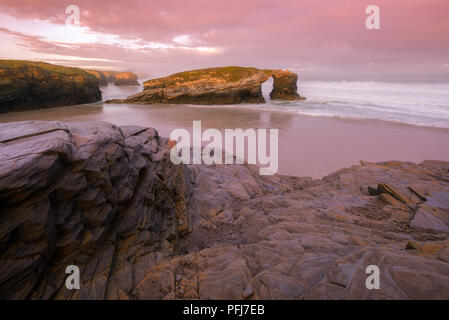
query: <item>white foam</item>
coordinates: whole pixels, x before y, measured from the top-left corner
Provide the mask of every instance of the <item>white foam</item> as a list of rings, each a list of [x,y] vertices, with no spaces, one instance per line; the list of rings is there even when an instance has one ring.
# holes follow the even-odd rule
[[[282,102],[268,100],[267,105],[246,105],[242,107],[292,112],[304,115],[334,117],[354,119],[372,119],[396,122],[420,126],[449,128],[449,83],[396,83],[368,81],[308,81],[299,83],[299,93],[308,99],[304,101]],[[269,89],[269,85],[263,85],[264,97]]]

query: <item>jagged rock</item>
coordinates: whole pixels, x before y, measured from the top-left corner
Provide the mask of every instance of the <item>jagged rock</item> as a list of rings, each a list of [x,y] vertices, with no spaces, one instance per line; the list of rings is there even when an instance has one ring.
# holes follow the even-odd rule
[[[449,232],[449,215],[447,212],[443,212],[439,215],[437,209],[433,207],[429,207],[425,205],[421,205],[417,210],[414,217],[410,223],[411,228],[412,227],[431,230],[436,231],[440,231]]]
[[[277,99],[282,99],[291,100],[300,98],[296,91],[296,87],[297,75],[289,71],[275,70],[260,70],[255,68],[233,67],[222,67],[196,70],[183,72],[162,78],[150,80],[144,82],[144,91],[131,96],[126,99],[118,99],[106,101],[106,103],[129,103],[152,104],[158,103],[175,104],[197,104],[201,105],[220,104],[259,103],[266,103],[262,94],[261,85],[271,77],[274,77],[275,86],[273,92],[273,96]]]
[[[34,299],[65,298],[96,299],[126,297],[130,295],[133,282],[132,274],[155,263],[155,259],[173,255],[178,245],[180,234],[188,230],[187,203],[188,184],[182,182],[185,178],[183,168],[172,164],[168,159],[164,140],[160,139],[156,130],[131,127],[120,128],[104,123],[23,122],[0,124],[0,140],[3,144],[0,148],[0,298],[30,298]],[[79,265],[81,270],[82,289],[76,292],[67,290],[64,285],[65,269],[69,264]]]
[[[59,66],[41,62],[36,62],[17,60],[0,60],[0,113],[20,110],[35,109],[47,107],[63,106],[95,102],[101,100],[101,93],[96,77],[81,69]]]
[[[0,125],[0,298],[7,299],[356,299],[449,299],[449,162],[426,161],[421,164],[402,162],[367,163],[340,170],[320,180],[282,176],[259,176],[257,167],[245,165],[204,165],[174,166],[168,158],[167,141],[159,137],[155,130],[132,126],[118,127],[103,123],[22,122]],[[65,289],[65,267],[72,264],[79,265],[81,272],[81,290]],[[365,268],[374,264],[380,269],[380,290],[367,290]],[[363,187],[377,185],[389,186],[379,190],[388,190],[407,201],[409,205],[382,191],[393,204],[382,201],[377,193],[369,194]],[[420,210],[425,210],[426,218],[439,219],[438,228],[417,222]]]

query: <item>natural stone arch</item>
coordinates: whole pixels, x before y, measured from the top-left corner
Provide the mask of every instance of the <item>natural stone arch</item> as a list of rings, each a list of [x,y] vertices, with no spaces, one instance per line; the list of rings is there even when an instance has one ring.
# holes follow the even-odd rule
[[[196,104],[200,105],[254,103],[266,103],[261,90],[262,84],[272,77],[274,79],[272,91],[269,96],[273,99],[288,100],[299,100],[303,99],[297,92],[297,74],[287,70],[274,70],[232,66],[193,70],[174,74],[166,77],[148,80],[144,82],[142,92],[130,96],[126,99],[107,100],[106,103],[173,104]]]

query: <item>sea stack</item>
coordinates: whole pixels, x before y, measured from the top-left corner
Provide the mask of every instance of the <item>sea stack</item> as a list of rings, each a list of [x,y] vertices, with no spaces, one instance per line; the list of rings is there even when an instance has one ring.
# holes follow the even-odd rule
[[[272,92],[270,94],[270,99],[287,100],[302,100],[306,99],[302,97],[297,93],[297,87],[298,75],[287,70],[277,70],[272,73],[273,80],[274,79]]]

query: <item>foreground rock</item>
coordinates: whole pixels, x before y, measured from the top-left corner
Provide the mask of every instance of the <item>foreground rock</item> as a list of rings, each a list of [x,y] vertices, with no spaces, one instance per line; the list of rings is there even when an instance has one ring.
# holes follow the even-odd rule
[[[156,261],[174,255],[179,245],[179,237],[188,232],[188,184],[182,182],[186,179],[185,168],[172,165],[166,156],[164,145],[155,130],[132,127],[119,128],[105,123],[84,123],[31,122],[4,124],[0,126],[0,298],[62,299],[69,298],[93,299],[126,297],[130,288],[121,289],[129,281],[139,281]],[[83,289],[75,292],[66,290],[64,280],[67,263],[79,265],[82,272]]]
[[[99,84],[95,76],[90,74],[83,70],[76,68],[72,68],[48,64],[47,63],[16,60],[0,60],[0,113],[13,111],[35,109],[47,107],[65,106],[95,102],[101,100],[101,92],[99,89]]]
[[[162,78],[150,80],[144,82],[144,91],[140,93],[133,95],[124,100],[120,99],[106,101],[109,103],[129,103],[152,104],[158,103],[171,104],[197,104],[201,105],[222,104],[257,103],[266,103],[262,93],[261,85],[271,77],[274,77],[274,89],[272,93],[272,99],[295,100],[302,99],[297,93],[297,75],[289,71],[275,70],[261,70],[254,68],[232,67],[203,69],[183,72]]]
[[[259,176],[257,168],[243,165],[225,166],[175,166],[169,161],[166,141],[158,136],[156,130],[133,127],[117,127],[104,123],[25,122],[0,125],[0,298],[65,299],[449,299],[449,162],[427,161],[421,164],[403,162],[365,163],[339,171],[320,180],[280,176]],[[73,263],[81,269],[81,290],[67,290],[65,286],[65,268]],[[367,265],[377,265],[380,269],[380,290],[366,290]]]

